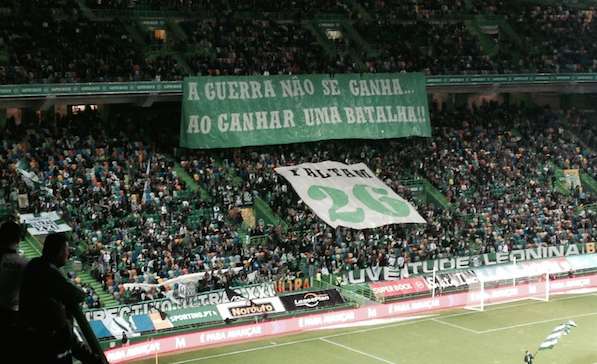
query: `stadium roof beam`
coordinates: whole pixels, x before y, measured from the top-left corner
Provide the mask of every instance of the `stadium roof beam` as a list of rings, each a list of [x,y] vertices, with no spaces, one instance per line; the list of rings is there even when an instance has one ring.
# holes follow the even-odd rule
[[[0,107],[42,107],[49,108],[53,103],[60,104],[107,104],[130,103],[149,108],[155,102],[181,102],[183,84],[179,81],[145,81],[138,82],[97,83],[77,84],[46,84],[0,85]],[[588,73],[584,74],[538,74],[516,75],[474,75],[426,76],[427,89],[429,93],[468,94],[483,93],[537,93],[576,94],[597,93],[597,73]]]
[[[142,106],[150,106],[156,102],[176,102],[181,100],[181,94],[163,94],[150,97],[144,94],[137,94],[135,95],[96,95],[74,96],[70,95],[66,96],[56,96],[52,95],[28,97],[6,98],[0,98],[0,108],[16,107],[19,108],[29,108],[38,110],[51,99],[49,107],[55,104],[68,104],[72,105],[79,104],[134,104]]]
[[[437,93],[481,93],[485,94],[490,93],[543,93],[566,94],[592,94],[597,93],[597,82],[595,83],[572,83],[564,84],[560,83],[540,84],[494,84],[472,85],[456,85],[426,86],[429,93],[439,92]]]

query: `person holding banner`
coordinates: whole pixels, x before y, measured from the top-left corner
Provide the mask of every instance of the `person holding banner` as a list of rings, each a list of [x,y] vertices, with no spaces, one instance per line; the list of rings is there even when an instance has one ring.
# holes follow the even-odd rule
[[[524,363],[529,364],[533,364],[534,359],[534,355],[527,350],[526,349],[524,359]]]

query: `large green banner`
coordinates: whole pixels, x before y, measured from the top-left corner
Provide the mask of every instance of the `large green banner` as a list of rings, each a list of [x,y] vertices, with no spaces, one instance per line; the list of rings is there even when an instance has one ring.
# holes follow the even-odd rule
[[[420,73],[396,74],[344,74],[331,77],[327,75],[215,77],[193,77],[184,79],[180,146],[190,148],[213,148],[292,143],[332,139],[360,138],[365,139],[378,139],[415,136],[430,137],[431,133],[424,76]]]

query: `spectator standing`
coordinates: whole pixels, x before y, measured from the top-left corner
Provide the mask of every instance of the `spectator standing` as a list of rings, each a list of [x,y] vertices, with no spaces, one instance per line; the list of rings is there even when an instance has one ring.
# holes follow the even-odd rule
[[[21,282],[23,272],[27,263],[26,259],[19,255],[17,251],[17,247],[22,237],[21,228],[16,222],[10,220],[3,223],[0,229],[0,310],[2,317],[2,322],[9,325],[16,324],[16,318],[19,307],[19,289]]]
[[[2,342],[9,348],[14,347],[15,333],[17,329],[19,302],[19,290],[27,261],[17,253],[17,247],[22,237],[22,231],[20,226],[15,222],[10,220],[3,223],[0,229],[0,317],[2,336],[7,339]]]
[[[25,362],[71,364],[73,355],[84,363],[98,363],[99,361],[84,344],[78,341],[73,330],[73,315],[84,298],[84,293],[67,280],[59,269],[65,265],[69,255],[67,240],[63,234],[52,233],[47,236],[45,240],[41,257],[34,258],[30,261],[25,270],[20,293],[20,320],[26,333],[29,342],[35,342],[37,345],[34,351],[30,350],[32,356]]]

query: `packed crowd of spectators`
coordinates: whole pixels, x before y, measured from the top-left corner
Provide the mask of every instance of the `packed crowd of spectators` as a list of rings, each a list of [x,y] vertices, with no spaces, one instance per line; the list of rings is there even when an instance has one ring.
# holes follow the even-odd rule
[[[576,215],[575,208],[594,201],[587,193],[576,191],[569,196],[553,191],[554,171],[544,167],[549,159],[563,168],[578,168],[592,176],[593,154],[585,153],[558,128],[551,127],[543,132],[534,131],[530,125],[536,126],[542,121],[535,119],[531,110],[527,113],[515,109],[500,113],[495,107],[486,107],[471,113],[436,113],[434,120],[445,126],[436,128],[431,144],[421,141],[382,143],[368,142],[358,146],[327,142],[323,145],[297,146],[293,148],[271,147],[245,151],[242,158],[235,158],[236,169],[247,185],[257,190],[258,194],[276,208],[276,213],[286,218],[289,225],[305,234],[306,242],[314,239],[330,249],[328,244],[342,242],[354,232],[343,230],[335,231],[324,226],[296,196],[287,192],[293,189],[271,170],[274,166],[331,159],[348,163],[365,162],[390,186],[408,196],[408,191],[396,177],[410,171],[429,179],[445,193],[456,209],[442,211],[430,205],[416,203],[419,210],[429,223],[426,228],[386,227],[377,231],[358,232],[364,239],[379,242],[382,235],[388,244],[382,249],[376,246],[384,263],[391,261],[396,246],[405,248],[397,251],[409,261],[476,252],[505,251],[544,244],[585,241],[593,231],[584,229],[593,222]],[[376,245],[355,244],[348,250],[341,243],[337,248],[342,252],[341,257],[353,257],[360,267],[373,261],[363,261],[364,256],[372,258],[367,249]],[[322,259],[329,259],[326,271],[330,271],[347,262],[337,262],[329,252]],[[547,242],[545,232],[553,226],[563,226],[555,234],[552,229]],[[483,120],[491,120],[490,125],[483,125]],[[512,130],[518,130],[523,136],[513,134]],[[426,156],[416,161],[413,156]]]
[[[181,24],[188,34],[191,41],[187,47],[194,47],[199,51],[189,59],[189,64],[197,74],[208,75],[254,75],[314,73],[318,73],[326,69],[327,57],[311,33],[299,23],[294,21],[278,22],[269,20],[253,19],[240,19],[222,18],[215,20],[205,20],[185,22]]]
[[[189,151],[175,158],[170,145],[157,142],[156,137],[131,122],[132,114],[115,116],[106,124],[93,112],[31,124],[9,125],[0,155],[2,199],[16,199],[19,193],[28,193],[31,212],[58,210],[71,227],[77,257],[92,267],[93,274],[102,282],[103,288],[121,302],[163,297],[164,291],[125,290],[123,283],[155,283],[189,273],[208,272],[198,285],[202,290],[289,276],[299,271],[306,275],[342,273],[355,268],[390,265],[436,258],[542,246],[592,241],[597,237],[594,227],[596,216],[583,206],[595,203],[594,195],[576,188],[564,192],[555,188],[555,168],[576,168],[595,179],[595,157],[568,129],[574,130],[585,117],[581,112],[556,113],[546,109],[488,104],[471,109],[433,110],[433,137],[374,141],[340,141],[208,151]],[[388,185],[415,205],[428,224],[416,225],[392,225],[360,231],[326,226],[273,170],[277,166],[334,159],[346,163],[364,162]],[[271,227],[259,218],[253,225],[245,221],[244,209],[252,206],[256,198],[263,199],[284,224]],[[447,197],[450,207],[437,206],[410,189],[409,179],[426,178]],[[15,167],[19,166],[34,173],[51,194],[24,184]],[[100,304],[97,294],[86,286],[90,308]]]
[[[361,19],[355,23],[357,30],[380,51],[379,57],[367,59],[369,72],[390,71],[421,71],[430,74],[491,73],[538,73],[594,72],[597,67],[597,50],[592,39],[595,32],[594,9],[577,9],[564,6],[531,5],[511,2],[478,2],[474,8],[474,13],[498,14],[513,27],[514,36],[497,24],[496,34],[488,37],[490,41],[496,43],[497,51],[491,56],[481,46],[473,28],[450,16],[467,12],[458,1],[453,4],[415,4],[408,2],[397,5],[380,1],[368,6],[376,10],[372,19]]]
[[[130,9],[139,8],[153,10],[167,10],[171,9],[180,10],[216,10],[222,7],[225,3],[225,1],[219,0],[87,0],[86,5],[93,9]]]
[[[472,0],[471,3],[474,13],[479,14],[487,14],[491,15],[500,14],[509,7],[513,11],[515,11],[516,7],[521,4],[514,1],[508,0]]]
[[[376,57],[367,56],[367,71],[372,72],[424,72],[428,74],[493,73],[497,72],[489,57],[482,52],[477,38],[470,33],[463,22],[453,22],[435,23],[418,21],[405,23],[397,23],[386,17],[381,17],[375,21],[357,23],[356,29],[381,53]]]
[[[597,150],[597,125],[594,124],[595,116],[593,115],[587,115],[587,114],[578,112],[577,110],[572,109],[567,112],[567,117],[570,122],[570,126],[575,135],[578,135],[581,139],[587,146],[593,150]]]
[[[283,2],[272,0],[229,0],[228,3],[231,11],[247,11],[269,13],[283,13],[302,18],[308,18],[316,15],[333,14],[343,14],[350,15],[352,11],[349,1],[343,0],[295,0]]]
[[[499,61],[508,54],[516,53],[519,60],[515,63],[511,64],[512,70],[519,70],[523,72],[539,72],[554,73],[577,72],[594,72],[597,68],[597,49],[593,41],[596,28],[595,21],[595,7],[581,7],[575,4],[530,3],[511,0],[477,0],[472,2],[475,13],[483,13],[489,15],[496,15],[503,18],[512,26],[515,33],[520,39],[514,46],[503,50],[503,54],[495,58]]]
[[[266,0],[230,0],[226,1],[220,0],[87,0],[86,5],[93,9],[136,9],[163,10],[220,11],[225,10],[247,12],[299,14],[302,18],[320,14],[350,14],[354,12],[350,2],[345,0],[296,0],[285,2]],[[400,1],[366,0],[357,2],[369,12],[385,12],[398,14],[405,17],[420,16],[444,16],[464,11],[464,2],[460,0],[441,1],[435,0],[418,0]]]
[[[20,13],[21,14],[42,13],[48,15],[56,15],[60,14],[65,15],[76,15],[79,11],[77,0],[32,0],[26,1],[2,0],[0,3],[0,8],[7,9],[10,14]]]
[[[72,241],[84,243],[76,247],[77,255],[91,265],[92,271],[108,291],[121,301],[130,301],[138,291],[124,291],[122,282],[139,282],[152,283],[161,278],[168,278],[212,268],[216,270],[251,263],[240,261],[241,245],[233,222],[216,204],[210,205],[189,193],[183,181],[178,178],[172,158],[155,150],[136,133],[122,128],[123,119],[112,120],[120,129],[109,130],[92,111],[75,117],[57,120],[55,124],[45,122],[41,125],[8,128],[8,137],[5,141],[1,160],[4,166],[2,178],[3,196],[12,199],[20,193],[29,191],[29,211],[59,211],[72,228]],[[48,194],[43,190],[29,189],[18,175],[17,165],[34,173],[52,193]],[[87,287],[83,287],[89,292],[88,307],[97,305],[97,296]],[[214,278],[208,277],[205,285],[210,286],[226,275],[213,274]],[[247,276],[240,273],[237,279],[246,281]],[[73,283],[78,277],[72,276]],[[147,292],[146,297],[154,297]]]
[[[179,13],[190,12],[198,14],[202,17],[219,17],[239,13],[255,13],[271,15],[275,17],[298,20],[326,14],[353,16],[354,12],[349,2],[342,0],[296,0],[284,2],[268,0],[87,0],[86,5],[90,8],[96,10],[105,10],[162,11],[174,11]]]
[[[465,5],[465,1],[459,0],[410,0],[406,1],[394,0],[366,0],[359,2],[370,14],[377,16],[382,16],[392,20],[410,20],[417,19],[444,18],[448,17],[459,16],[467,12]]]
[[[479,216],[484,224],[479,236],[486,242],[494,242],[494,247],[501,242],[509,245],[509,249],[546,244],[557,244],[584,241],[592,234],[586,227],[592,224],[591,217],[578,215],[576,208],[592,202],[594,198],[585,192],[574,190],[568,196],[554,190],[555,176],[551,162],[562,168],[576,168],[592,176],[594,155],[581,148],[577,142],[564,132],[561,122],[565,120],[561,115],[535,110],[512,110],[502,113],[490,108],[472,113],[457,116],[463,121],[461,127],[441,128],[435,136],[445,145],[442,149],[438,143],[426,157],[427,177],[447,195],[463,214]],[[482,120],[490,120],[492,124],[481,128]]]
[[[154,60],[145,59],[121,23],[115,20],[104,22],[92,22],[80,19],[74,20],[67,19],[58,21],[44,17],[38,18],[32,17],[26,20],[13,19],[3,24],[2,34],[5,43],[10,50],[9,65],[0,70],[0,80],[4,83],[51,83],[109,81],[136,81],[157,79],[175,79],[182,73],[172,59],[159,58]]]
[[[337,0],[327,1],[298,0],[293,2],[255,1],[238,1],[90,0],[87,5],[94,9],[119,9],[128,8],[171,9],[214,12],[213,16],[186,19],[181,24],[188,38],[176,41],[176,49],[188,64],[193,74],[210,75],[232,75],[358,72],[388,72],[417,71],[431,74],[510,73],[545,72],[593,72],[597,67],[597,49],[592,37],[595,32],[594,9],[580,9],[566,6],[532,5],[509,1],[474,1],[470,8],[462,1],[412,0],[408,1],[372,0],[356,4]],[[181,80],[188,70],[171,55],[147,57],[144,49],[148,44],[139,43],[124,25],[122,19],[108,18],[88,20],[75,2],[68,0],[55,3],[41,0],[32,5],[7,2],[8,14],[1,14],[0,47],[8,57],[8,61],[0,66],[0,84],[163,80]],[[336,45],[336,52],[331,52],[319,43],[306,24],[319,14],[333,13],[354,25],[357,31],[372,47],[365,50],[347,34]],[[496,34],[488,37],[496,44],[497,52],[491,53],[483,48],[472,26],[464,24],[474,14],[497,15],[511,26],[515,33],[509,34],[498,24]],[[248,10],[260,13],[259,18],[238,15]]]
[[[570,8],[563,6],[529,6],[522,8],[521,13],[509,15],[509,20],[514,28],[528,48],[523,55],[534,68],[539,72],[561,73],[566,72],[594,72],[597,68],[597,46],[593,40],[597,30],[593,10],[582,10]]]

